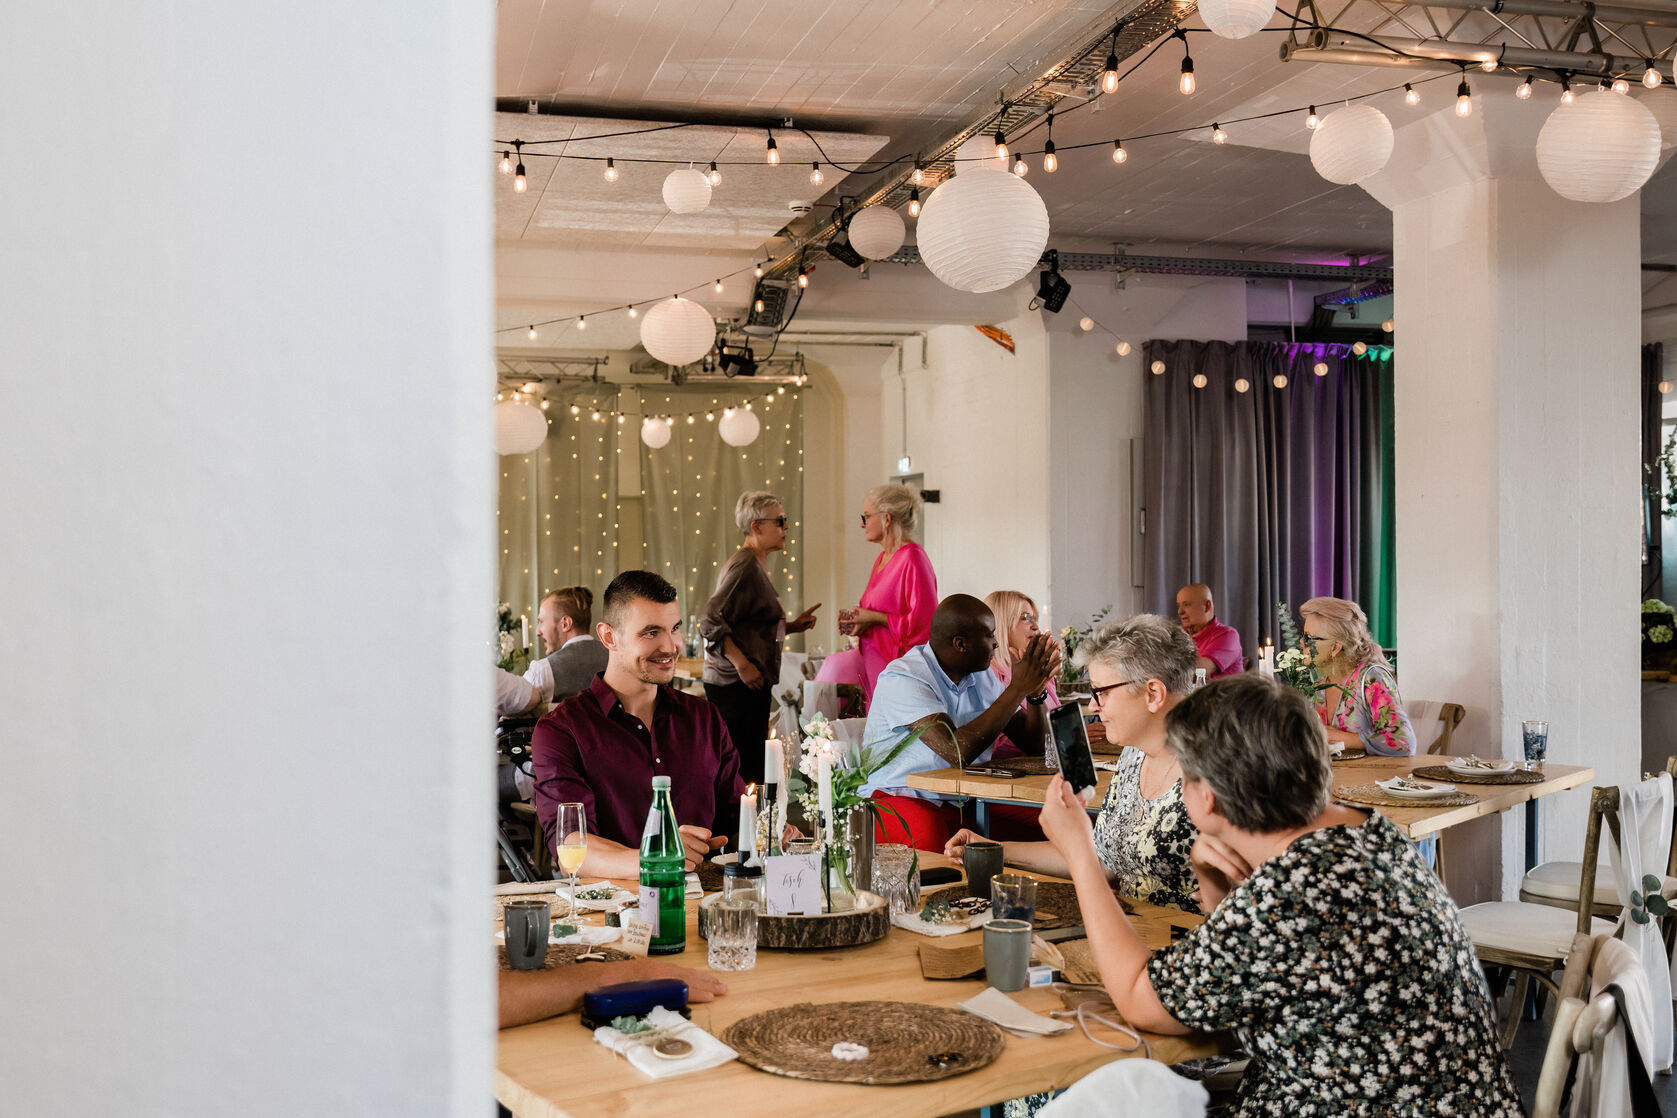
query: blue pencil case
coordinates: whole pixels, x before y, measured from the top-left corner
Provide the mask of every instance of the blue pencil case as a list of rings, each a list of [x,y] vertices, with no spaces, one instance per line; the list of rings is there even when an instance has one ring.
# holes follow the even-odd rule
[[[584,994],[580,1022],[589,1029],[609,1025],[615,1017],[642,1017],[658,1006],[689,1016],[688,1004],[689,988],[683,980],[670,978],[644,980],[601,987]]]

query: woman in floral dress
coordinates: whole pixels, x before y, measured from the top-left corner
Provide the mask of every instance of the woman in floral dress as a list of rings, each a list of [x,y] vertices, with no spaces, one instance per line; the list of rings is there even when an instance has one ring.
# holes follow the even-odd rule
[[[1400,703],[1393,671],[1369,630],[1366,614],[1356,603],[1339,598],[1318,597],[1307,600],[1299,610],[1303,625],[1303,643],[1318,674],[1330,685],[1322,692],[1320,712],[1330,740],[1361,747],[1371,755],[1406,756],[1417,753],[1416,735]]]
[[[1510,1118],[1523,1112],[1500,1045],[1490,994],[1473,947],[1449,895],[1409,842],[1380,814],[1331,803],[1330,755],[1321,723],[1302,696],[1270,680],[1238,674],[1214,681],[1179,703],[1167,718],[1167,743],[1182,765],[1184,804],[1200,835],[1192,852],[1207,921],[1155,955],[1140,938],[1110,893],[1086,812],[1063,780],[1054,778],[1041,816],[1043,828],[1069,865],[1101,980],[1123,1017],[1137,1028],[1164,1034],[1231,1029],[1253,1058],[1239,1089],[1239,1117],[1458,1115]]]

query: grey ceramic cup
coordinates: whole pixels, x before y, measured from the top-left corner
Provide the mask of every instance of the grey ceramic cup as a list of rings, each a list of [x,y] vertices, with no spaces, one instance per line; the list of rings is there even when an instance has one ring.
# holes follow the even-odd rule
[[[544,901],[515,901],[507,904],[504,909],[505,951],[509,966],[515,970],[530,970],[541,969],[545,966],[550,926],[549,905]]]
[[[1027,982],[1032,936],[1031,925],[1023,921],[1013,920],[992,920],[983,927],[983,942],[986,976],[989,985],[1004,993],[1015,992],[1024,988]]]
[[[991,899],[991,879],[1003,869],[1003,847],[1001,843],[985,840],[974,840],[966,844],[963,854],[963,864],[967,880],[969,896],[982,898],[987,901]]]

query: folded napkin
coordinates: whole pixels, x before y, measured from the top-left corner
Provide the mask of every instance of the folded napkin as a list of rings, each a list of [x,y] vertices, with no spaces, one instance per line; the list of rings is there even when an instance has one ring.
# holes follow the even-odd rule
[[[696,872],[688,872],[686,876],[685,897],[703,897],[704,891],[700,879]]]
[[[1051,1036],[1070,1031],[1074,1026],[1069,1022],[1052,1019],[1024,1008],[1006,994],[991,986],[975,996],[960,1003],[959,1008],[992,1022],[1011,1032],[1023,1035]]]
[[[662,1057],[653,1052],[651,1044],[635,1042],[635,1034],[625,1034],[610,1026],[602,1026],[594,1031],[595,1040],[622,1055],[638,1070],[652,1078],[661,1079],[717,1067],[738,1057],[738,1053],[678,1013],[660,1006],[655,1008],[645,1017],[648,1023],[672,1037],[692,1043],[694,1049],[689,1055],[675,1059]]]
[[[891,921],[894,926],[922,935],[936,937],[960,934],[981,927],[991,919],[991,913],[987,910],[970,918],[966,923],[944,924],[935,924],[924,921],[919,914],[903,914],[892,911]]]

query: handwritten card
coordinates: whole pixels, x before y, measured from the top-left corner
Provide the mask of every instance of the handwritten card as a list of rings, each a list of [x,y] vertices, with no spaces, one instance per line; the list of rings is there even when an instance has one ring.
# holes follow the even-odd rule
[[[642,920],[629,917],[622,920],[622,936],[616,946],[627,953],[639,957],[647,957],[653,930],[652,923]]]
[[[765,858],[765,900],[769,915],[816,914],[822,913],[824,902],[822,857],[820,853],[772,856]]]

